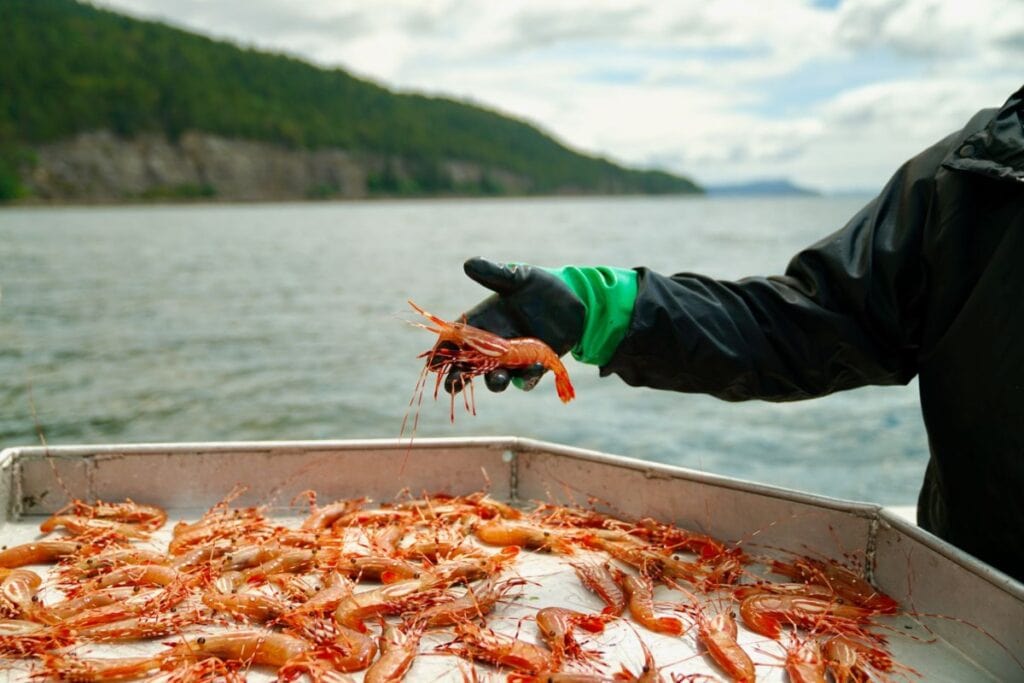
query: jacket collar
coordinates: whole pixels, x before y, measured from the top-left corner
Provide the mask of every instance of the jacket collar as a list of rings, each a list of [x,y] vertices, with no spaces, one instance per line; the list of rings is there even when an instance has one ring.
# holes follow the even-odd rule
[[[1010,97],[1004,106],[979,130],[968,135],[960,145],[951,151],[943,162],[946,167],[982,174],[987,176],[1024,182],[1024,86]]]

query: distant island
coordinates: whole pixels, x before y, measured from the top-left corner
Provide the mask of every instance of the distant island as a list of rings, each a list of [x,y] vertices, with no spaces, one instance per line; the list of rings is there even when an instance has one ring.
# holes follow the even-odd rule
[[[183,199],[261,200],[414,196],[472,196],[562,194],[697,193],[703,191],[691,180],[661,171],[630,169],[571,149],[530,124],[487,109],[441,97],[397,93],[338,69],[321,69],[292,57],[247,49],[153,22],[139,20],[70,0],[3,0],[0,46],[0,201],[93,202]]]
[[[797,185],[786,179],[765,179],[736,184],[710,185],[705,188],[708,195],[715,196],[821,196],[820,192]]]

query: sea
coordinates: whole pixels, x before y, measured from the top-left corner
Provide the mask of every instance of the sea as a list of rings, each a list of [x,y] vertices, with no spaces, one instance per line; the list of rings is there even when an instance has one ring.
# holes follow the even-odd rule
[[[464,260],[472,256],[552,266],[571,264],[646,266],[661,273],[697,272],[724,279],[781,273],[794,253],[843,226],[868,197],[709,198],[689,196],[361,201],[312,203],[28,208],[0,209],[0,446],[202,441],[398,438],[405,418],[419,416],[414,437],[523,436],[845,499],[893,505],[914,503],[928,456],[916,385],[862,388],[800,403],[726,402],[710,397],[629,387],[615,376],[600,378],[597,368],[567,361],[578,399],[563,406],[548,376],[533,392],[490,393],[478,382],[475,416],[456,401],[453,423],[447,396],[413,397],[423,362],[416,356],[434,343],[430,333],[416,326],[407,299],[452,319],[487,294],[461,272]]]

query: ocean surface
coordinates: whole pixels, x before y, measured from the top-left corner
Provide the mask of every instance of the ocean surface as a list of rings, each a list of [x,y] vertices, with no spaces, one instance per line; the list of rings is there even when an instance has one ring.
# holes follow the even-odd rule
[[[841,227],[866,199],[807,198],[721,199],[683,197],[392,201],[333,203],[5,209],[0,218],[0,447],[39,444],[39,430],[51,445],[84,443],[377,438],[398,437],[423,363],[415,357],[434,342],[430,334],[411,325],[407,298],[445,317],[454,317],[486,294],[462,274],[462,261],[472,256],[550,265],[574,264],[643,265],[664,273],[695,271],[722,278],[779,273],[796,251]],[[928,455],[916,387],[870,387],[811,401],[784,404],[723,402],[710,397],[636,389],[569,359],[568,368],[577,389],[578,400],[562,406],[548,376],[534,392],[489,393],[479,384],[474,417],[457,405],[454,425],[449,422],[449,402],[424,397],[416,436],[514,435],[541,439],[849,499],[891,504],[914,502]]]

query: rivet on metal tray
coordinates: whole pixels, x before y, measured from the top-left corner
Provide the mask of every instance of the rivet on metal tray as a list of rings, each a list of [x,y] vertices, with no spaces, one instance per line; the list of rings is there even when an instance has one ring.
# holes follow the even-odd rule
[[[515,456],[511,450],[505,450],[502,454],[502,462],[507,463],[512,462]]]

